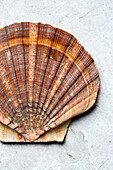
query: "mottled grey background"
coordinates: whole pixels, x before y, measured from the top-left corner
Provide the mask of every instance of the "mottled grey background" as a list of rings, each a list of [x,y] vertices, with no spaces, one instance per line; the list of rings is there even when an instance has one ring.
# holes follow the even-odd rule
[[[62,144],[30,144],[24,145],[18,144],[9,144],[9,145],[0,143],[0,170],[69,170],[113,170],[113,0],[44,0],[0,0],[0,27],[16,22],[27,21],[48,23],[52,25],[63,29],[73,34],[85,48],[91,54],[94,59],[100,75],[100,91],[99,95],[98,100],[94,108],[87,114],[74,120],[69,129],[65,142]]]

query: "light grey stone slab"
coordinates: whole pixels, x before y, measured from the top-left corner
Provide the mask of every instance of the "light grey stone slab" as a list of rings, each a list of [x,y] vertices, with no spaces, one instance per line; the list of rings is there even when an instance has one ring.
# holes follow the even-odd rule
[[[65,143],[61,144],[29,144],[25,145],[17,144],[6,144],[0,143],[0,169],[3,170],[68,170],[113,170],[113,0],[56,0],[58,1],[52,0],[51,1],[45,0],[39,1],[41,0],[0,0],[0,27],[16,22],[27,21],[48,23],[52,25],[63,29],[73,34],[91,55],[94,59],[100,75],[100,91],[99,95],[98,100],[95,107],[87,114],[79,118],[74,120],[71,125],[68,132]]]

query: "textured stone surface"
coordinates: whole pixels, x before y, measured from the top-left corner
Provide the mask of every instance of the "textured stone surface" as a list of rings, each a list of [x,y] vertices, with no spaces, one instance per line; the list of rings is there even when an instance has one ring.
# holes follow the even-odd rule
[[[93,108],[83,116],[79,117],[78,119],[74,119],[69,129],[65,142],[62,144],[29,144],[25,145],[19,144],[4,144],[0,143],[0,169],[3,170],[44,170],[79,170],[112,170],[113,168],[113,98],[113,30],[113,0],[80,0],[61,0],[54,1],[42,0],[43,1],[37,0],[0,0],[0,27],[16,22],[25,21],[39,22],[48,23],[52,25],[63,29],[73,34],[85,48],[91,54],[94,59],[100,75],[100,91],[97,103]]]

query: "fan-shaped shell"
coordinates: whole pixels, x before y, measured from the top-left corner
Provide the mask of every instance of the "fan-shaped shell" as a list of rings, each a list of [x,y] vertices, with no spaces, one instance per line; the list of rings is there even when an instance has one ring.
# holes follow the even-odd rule
[[[17,23],[7,26],[0,30],[0,121],[4,124],[13,129],[19,133],[28,141],[37,141],[40,136],[50,129],[56,127],[71,118],[79,114],[84,112],[90,108],[95,102],[97,95],[99,87],[99,76],[93,60],[90,55],[81,45],[74,36],[60,29],[51,26],[47,24],[23,22],[24,23]]]

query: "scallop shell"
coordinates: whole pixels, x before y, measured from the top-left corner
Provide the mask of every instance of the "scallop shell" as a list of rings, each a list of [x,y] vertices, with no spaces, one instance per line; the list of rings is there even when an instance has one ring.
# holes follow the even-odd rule
[[[0,122],[12,129],[20,134],[21,138],[25,141],[39,141],[47,140],[42,135],[49,133],[49,138],[52,134],[51,129],[55,128],[73,117],[84,112],[90,108],[95,103],[99,87],[99,77],[98,72],[95,66],[94,61],[90,55],[81,45],[74,36],[60,29],[52,27],[53,26],[47,24],[37,23],[24,22],[22,23],[17,23],[7,26],[0,30]]]

